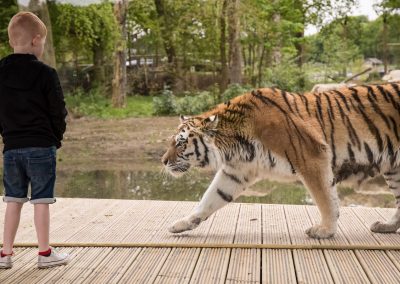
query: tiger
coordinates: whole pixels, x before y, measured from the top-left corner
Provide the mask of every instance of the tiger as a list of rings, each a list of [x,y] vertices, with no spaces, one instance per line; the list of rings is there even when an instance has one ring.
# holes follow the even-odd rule
[[[185,217],[172,224],[168,229],[172,234],[194,229],[216,211],[234,200],[251,185],[262,179],[277,179],[300,180],[308,190],[321,215],[321,221],[304,231],[311,238],[323,239],[335,236],[339,215],[339,201],[336,185],[344,181],[354,179],[360,183],[369,178],[382,175],[395,197],[397,210],[388,222],[377,221],[370,226],[371,231],[378,233],[394,233],[400,226],[400,84],[391,84],[363,85],[341,88],[320,93],[314,92],[297,93],[284,91],[274,87],[255,89],[218,105],[209,111],[196,116],[180,116],[180,123],[177,130],[170,140],[168,148],[162,158],[165,171],[174,176],[180,176],[193,167],[204,168],[209,167],[215,170],[216,174],[195,209]]]

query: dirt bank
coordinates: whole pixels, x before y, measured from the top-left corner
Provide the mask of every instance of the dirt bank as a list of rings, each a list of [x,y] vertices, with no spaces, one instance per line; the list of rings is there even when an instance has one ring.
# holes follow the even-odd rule
[[[134,170],[139,168],[149,170],[158,168],[162,169],[160,159],[167,146],[167,139],[171,136],[178,125],[179,121],[178,117],[154,117],[148,118],[110,119],[106,120],[89,118],[81,118],[68,121],[67,130],[64,136],[63,146],[58,152],[58,169],[63,170],[122,170]],[[2,165],[2,154],[0,160]],[[3,148],[1,141],[0,147]]]

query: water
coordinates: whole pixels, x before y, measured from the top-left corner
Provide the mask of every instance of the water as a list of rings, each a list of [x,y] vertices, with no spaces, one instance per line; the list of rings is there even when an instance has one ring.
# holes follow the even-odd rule
[[[57,170],[56,197],[116,199],[152,200],[199,201],[213,178],[213,173],[194,170],[178,179],[163,175],[159,171],[141,170],[137,171],[119,170],[67,171]],[[236,202],[274,204],[312,204],[312,200],[306,188],[299,183],[282,183],[267,181],[263,181],[256,184],[244,192]],[[360,193],[349,187],[339,187],[338,189],[341,205],[346,206],[353,205],[385,207],[394,207],[394,197],[380,182],[374,182],[368,186],[373,188]]]
[[[160,200],[197,201],[201,198],[212,179],[213,175],[209,173],[199,172],[194,172],[177,179],[167,176],[167,177],[158,172],[148,171],[118,171],[97,170],[87,172],[77,171],[67,172],[59,171],[57,177],[57,196],[64,197],[99,198],[149,200],[153,199]],[[309,197],[304,187],[300,185],[279,185],[269,182],[263,182],[256,185],[244,193],[237,201],[242,202],[280,203],[291,204],[307,204],[309,201]]]

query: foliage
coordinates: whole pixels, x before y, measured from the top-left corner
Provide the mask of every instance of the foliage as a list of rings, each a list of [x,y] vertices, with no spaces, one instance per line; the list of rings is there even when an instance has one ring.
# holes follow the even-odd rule
[[[176,99],[172,91],[165,89],[159,97],[154,97],[153,100],[153,104],[154,114],[159,115],[168,115],[175,114],[175,101]]]
[[[172,91],[164,90],[162,94],[158,97],[154,97],[153,104],[154,114],[159,115],[175,115],[179,114],[186,115],[198,114],[206,111],[212,108],[216,103],[214,96],[210,92],[206,91],[189,95],[188,93],[182,97],[180,97],[173,95]]]
[[[162,94],[158,97],[154,97],[153,102],[154,114],[159,115],[194,115],[202,113],[207,111],[211,109],[218,104],[224,101],[227,101],[250,90],[249,88],[236,84],[231,84],[227,89],[221,96],[222,101],[215,96],[211,91],[204,91],[197,93],[190,94],[186,94],[182,97],[176,96],[172,92],[168,90],[164,90]]]
[[[59,3],[54,0],[48,0],[48,7],[52,23],[54,39],[54,46],[57,51],[56,58],[58,63],[73,62],[76,67],[80,64],[93,64],[94,68],[91,80],[94,85],[103,85],[106,83],[111,83],[111,77],[105,77],[105,66],[111,64],[111,56],[115,46],[115,42],[118,35],[118,26],[113,11],[113,4],[107,1],[97,4],[92,4],[84,6],[75,6],[71,4],[67,4]]]
[[[288,61],[284,61],[279,65],[266,69],[266,79],[263,85],[266,87],[277,87],[283,90],[291,91],[296,92],[300,92],[311,89],[311,84],[303,70],[298,68],[293,62]]]
[[[12,16],[18,12],[18,8],[17,4],[15,0],[0,0],[0,58],[1,58],[7,55],[12,52],[8,42],[8,34],[7,30],[8,24]]]
[[[246,92],[250,90],[250,88],[237,84],[232,84],[228,86],[228,87],[222,95],[222,97],[223,101],[227,101]]]
[[[196,95],[190,96],[185,96],[181,98],[176,98],[175,109],[175,114],[181,114],[186,115],[199,114],[208,110],[217,104],[216,103],[212,95],[208,91],[204,91]]]
[[[100,118],[115,118],[138,117],[147,117],[152,115],[153,109],[151,97],[137,96],[131,96],[127,98],[127,104],[125,108],[113,108],[110,99],[105,97],[101,89],[94,89],[87,93],[79,89],[74,92],[66,96],[65,98],[68,109],[74,116],[88,116]]]

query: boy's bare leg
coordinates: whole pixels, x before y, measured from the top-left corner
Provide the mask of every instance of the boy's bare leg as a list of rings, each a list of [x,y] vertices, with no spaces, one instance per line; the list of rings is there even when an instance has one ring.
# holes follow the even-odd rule
[[[49,204],[35,204],[34,207],[34,221],[37,235],[39,252],[40,251],[47,251],[49,248],[49,237],[50,219]]]
[[[23,203],[13,202],[7,202],[7,205],[5,215],[4,225],[3,242],[3,246],[2,250],[4,254],[11,254],[13,250],[13,246],[17,230],[19,225],[22,206],[23,206]]]

